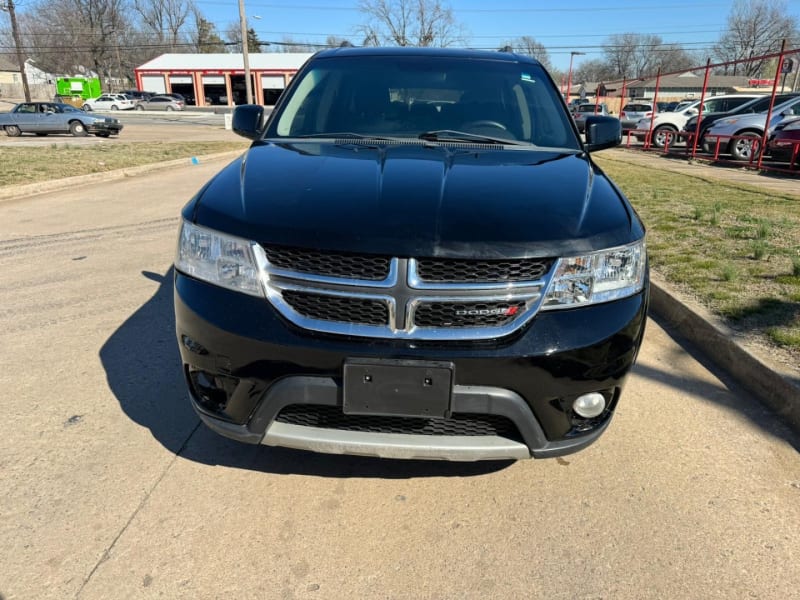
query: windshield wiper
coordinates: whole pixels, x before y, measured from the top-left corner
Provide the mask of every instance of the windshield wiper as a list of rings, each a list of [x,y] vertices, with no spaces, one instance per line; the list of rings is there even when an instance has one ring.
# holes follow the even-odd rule
[[[299,139],[311,139],[316,138],[333,139],[373,140],[380,141],[395,141],[402,140],[402,138],[390,137],[379,135],[362,134],[351,132],[321,132],[323,133],[306,134],[304,135],[290,136]]]
[[[503,138],[494,137],[454,130],[446,130],[436,130],[424,132],[418,135],[418,138],[426,141],[445,142],[461,142],[466,140],[479,143],[499,145],[522,145],[522,142]]]

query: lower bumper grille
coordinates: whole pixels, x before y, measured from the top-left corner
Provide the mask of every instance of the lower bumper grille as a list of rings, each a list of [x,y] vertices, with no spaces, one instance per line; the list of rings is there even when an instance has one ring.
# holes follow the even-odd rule
[[[497,436],[520,442],[524,441],[517,428],[512,421],[505,417],[497,415],[458,413],[446,419],[433,419],[360,415],[345,415],[340,407],[317,405],[290,405],[282,410],[276,418],[277,422],[304,426],[373,433],[411,434],[437,436]]]

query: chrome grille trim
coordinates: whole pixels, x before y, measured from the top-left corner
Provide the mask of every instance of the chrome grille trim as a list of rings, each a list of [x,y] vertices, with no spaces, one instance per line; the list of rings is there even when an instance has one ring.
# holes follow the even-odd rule
[[[433,287],[415,287],[413,259],[391,258],[389,276],[381,282],[337,277],[286,270],[270,264],[262,247],[255,244],[254,250],[267,298],[281,315],[296,326],[309,330],[338,335],[374,338],[420,340],[476,340],[500,338],[512,334],[530,321],[537,313],[554,271],[552,267],[541,280],[505,284],[489,283],[464,284],[460,282],[451,284],[438,283]],[[385,326],[350,322],[325,320],[304,315],[295,310],[283,296],[283,291],[289,290],[302,293],[361,299],[386,303],[390,320]],[[434,303],[485,303],[524,302],[525,306],[514,319],[503,325],[481,326],[417,326],[414,322],[414,313],[421,304]]]

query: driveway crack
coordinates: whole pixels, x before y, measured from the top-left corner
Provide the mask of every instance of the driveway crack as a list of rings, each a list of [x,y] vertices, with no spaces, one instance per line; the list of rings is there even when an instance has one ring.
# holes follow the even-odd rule
[[[190,441],[201,425],[199,419],[195,426],[184,441],[179,449],[163,470],[161,474],[146,493],[127,521],[104,551],[94,566],[85,578],[74,597],[78,599],[101,565],[109,559],[114,547],[146,504],[155,490],[175,463],[187,446]]]

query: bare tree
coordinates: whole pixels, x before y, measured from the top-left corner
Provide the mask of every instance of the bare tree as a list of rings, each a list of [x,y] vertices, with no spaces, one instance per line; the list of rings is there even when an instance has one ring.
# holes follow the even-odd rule
[[[360,0],[358,8],[369,20],[358,28],[359,32],[364,35],[365,40],[364,45],[425,46],[445,47],[463,40],[463,29],[456,21],[451,8],[441,0]]]
[[[502,47],[509,47],[513,52],[524,55],[530,56],[538,60],[546,69],[551,70],[552,66],[549,55],[544,45],[537,41],[532,36],[523,36],[509,41],[502,45]]]
[[[345,45],[352,45],[350,41],[345,38],[333,35],[328,35],[325,41],[325,45],[329,47],[339,47]]]
[[[36,57],[37,64],[44,70],[56,73],[74,73],[82,68],[91,70],[104,79],[121,76],[122,53],[120,49],[123,35],[130,27],[130,18],[124,0],[41,0],[24,14],[26,45]]]
[[[748,61],[743,63],[729,66],[725,71],[752,77],[761,76],[766,61],[752,58],[779,51],[782,40],[795,36],[798,26],[798,20],[789,14],[785,0],[736,0],[728,18],[727,29],[714,47],[714,57],[721,62],[740,61]]]
[[[193,0],[133,0],[133,10],[138,17],[144,31],[151,33],[155,40],[168,43],[170,51],[174,51],[178,45],[187,41],[181,31],[189,21],[194,9]]]
[[[654,35],[631,33],[624,33],[611,35],[605,42],[603,52],[607,63],[613,70],[616,77],[639,77],[649,75],[655,71],[658,65],[658,49],[663,46],[662,39],[658,36]]]
[[[612,80],[617,78],[617,74],[615,70],[606,60],[600,59],[588,59],[580,62],[573,70],[573,82],[583,83],[584,82],[591,82],[595,83]]]
[[[661,69],[662,73],[673,72],[690,69],[702,63],[702,59],[685,50],[683,47],[677,44],[666,44],[654,49],[655,55],[655,66]]]

